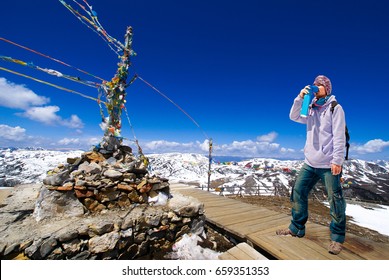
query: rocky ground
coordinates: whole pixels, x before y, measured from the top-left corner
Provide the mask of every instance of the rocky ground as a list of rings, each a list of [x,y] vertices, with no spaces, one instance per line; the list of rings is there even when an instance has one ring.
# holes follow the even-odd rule
[[[248,203],[256,205],[270,209],[276,211],[290,215],[291,211],[291,205],[288,197],[284,197],[278,196],[279,197],[269,196],[247,196],[243,197],[235,196],[230,196],[231,199],[237,199],[242,201]],[[331,219],[329,213],[329,208],[322,204],[320,201],[311,199],[309,202],[309,221],[322,225],[329,226]],[[347,232],[363,237],[370,239],[377,242],[389,243],[389,236],[383,235],[373,230],[359,226],[349,221],[353,218],[348,217],[347,226]]]

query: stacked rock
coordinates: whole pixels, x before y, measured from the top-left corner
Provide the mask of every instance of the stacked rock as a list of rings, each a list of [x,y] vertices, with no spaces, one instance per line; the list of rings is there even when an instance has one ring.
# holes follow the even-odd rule
[[[122,145],[111,151],[102,148],[83,153],[80,158],[67,158],[67,164],[60,164],[54,169],[48,172],[48,176],[42,181],[49,190],[54,190],[64,192],[73,192],[78,199],[88,210],[93,212],[100,211],[104,209],[121,208],[125,208],[135,203],[140,204],[146,203],[153,204],[161,204],[169,198],[170,193],[168,180],[166,179],[149,175],[147,170],[148,162],[147,158],[143,156],[136,158],[132,153],[132,148]]]

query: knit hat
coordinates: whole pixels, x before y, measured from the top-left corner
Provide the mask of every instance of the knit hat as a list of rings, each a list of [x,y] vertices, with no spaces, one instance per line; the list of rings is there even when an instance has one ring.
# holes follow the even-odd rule
[[[332,86],[331,82],[329,78],[323,75],[320,75],[316,77],[313,84],[317,86],[319,86],[319,85],[324,87],[328,96],[331,95],[332,90]]]

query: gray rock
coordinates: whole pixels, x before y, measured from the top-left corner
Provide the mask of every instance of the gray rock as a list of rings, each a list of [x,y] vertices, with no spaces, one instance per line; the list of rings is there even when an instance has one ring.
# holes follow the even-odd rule
[[[102,235],[106,233],[111,232],[114,228],[114,223],[112,222],[106,221],[102,221],[96,224],[93,224],[89,225],[89,230],[94,233],[98,235]]]
[[[44,258],[48,255],[55,249],[57,244],[57,240],[53,237],[51,237],[43,241],[40,247],[40,254],[42,258]]]
[[[33,216],[37,222],[47,218],[51,218],[63,216],[70,217],[76,217],[84,215],[84,207],[80,201],[74,196],[72,192],[67,192],[49,191],[46,187],[42,187],[34,209]]]
[[[4,251],[6,247],[7,246],[3,243],[1,243],[0,246],[0,254],[3,254]]]
[[[15,244],[8,245],[5,250],[4,253],[4,255],[7,255],[13,252],[18,250],[20,246],[20,244],[18,243],[13,243]]]
[[[161,216],[159,215],[149,215],[151,216],[146,216],[145,218],[145,222],[150,226],[155,226],[159,225],[161,220]]]
[[[57,247],[44,259],[53,260],[59,260],[64,259],[66,258],[65,253],[61,247]]]
[[[100,173],[102,169],[100,165],[95,162],[87,163],[89,162],[85,162],[80,165],[79,164],[78,170],[88,174],[98,174]]]
[[[191,233],[197,235],[202,235],[204,231],[205,222],[205,218],[203,215],[202,218],[197,219],[193,219],[191,223]]]
[[[176,235],[175,239],[176,238],[177,239],[185,234],[189,233],[190,231],[190,229],[188,225],[184,225]]]
[[[141,244],[142,242],[146,240],[146,233],[138,233],[140,234],[136,234],[134,238],[134,242],[137,244]]]
[[[111,232],[105,234],[101,236],[96,236],[90,239],[89,242],[89,251],[94,254],[104,253],[105,252],[114,250],[115,247],[120,237],[119,233],[117,232]]]
[[[123,231],[121,231],[121,236],[125,238],[131,237],[133,233],[133,232],[132,228],[129,228]]]
[[[83,242],[78,239],[74,239],[68,242],[63,243],[62,246],[64,250],[64,253],[67,255],[73,256],[77,255],[80,251],[83,245]]]
[[[42,258],[39,251],[40,245],[41,245],[43,241],[40,237],[39,239],[35,240],[34,241],[27,249],[26,247],[25,254],[31,259],[42,259]]]
[[[66,170],[52,175],[48,175],[44,180],[43,178],[43,183],[47,185],[58,186],[64,185],[63,184],[64,182],[70,179],[70,174],[69,170]]]
[[[71,260],[85,260],[89,259],[90,255],[91,255],[89,251],[82,251],[82,252],[71,258]]]
[[[117,179],[121,178],[123,174],[120,172],[112,169],[108,169],[110,170],[105,171],[103,175],[106,177],[107,177],[114,180]]]
[[[109,157],[111,158],[106,159],[106,163],[109,165],[113,165],[116,164],[117,161],[118,160],[113,157]]]
[[[145,208],[146,207],[139,206],[131,209],[124,218],[120,229],[125,230],[131,227],[134,227],[136,223],[140,218],[141,216],[143,219]]]
[[[187,217],[192,217],[197,215],[200,214],[200,215],[204,213],[204,204],[199,202],[198,200],[191,197],[192,198],[179,194],[180,193],[175,193],[173,197],[169,200],[168,205],[174,212],[180,216]]]
[[[65,228],[62,232],[57,235],[59,237],[57,237],[60,242],[65,242],[74,239],[78,237],[78,233],[77,230],[73,229],[70,230]]]

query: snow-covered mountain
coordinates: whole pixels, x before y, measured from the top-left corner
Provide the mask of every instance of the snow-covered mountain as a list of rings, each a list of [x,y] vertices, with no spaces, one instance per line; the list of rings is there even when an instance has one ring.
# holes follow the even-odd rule
[[[210,191],[226,194],[236,194],[240,192],[247,195],[252,194],[272,195],[273,194],[288,195],[295,180],[297,172],[303,163],[302,161],[257,158],[235,162],[212,162],[211,169],[211,177]],[[66,164],[68,158],[79,157],[84,151],[71,151],[65,152],[36,149],[1,149],[0,154],[0,187],[12,186],[20,184],[41,182],[46,177],[46,172],[60,164]],[[389,163],[384,161],[376,162],[371,162],[360,160],[350,160],[345,162],[343,173],[344,182],[343,183],[346,198],[389,204]],[[147,155],[150,161],[149,172],[168,179],[172,182],[183,182],[207,189],[209,161],[207,157],[197,154],[168,153]],[[320,197],[325,197],[324,186],[319,183],[313,195]]]
[[[0,187],[11,187],[20,184],[25,184],[42,182],[42,181],[46,176],[47,171],[54,168],[61,163],[66,164],[68,158],[81,156],[82,151],[70,151],[66,152],[58,151],[46,150],[39,148],[31,148],[19,149],[9,148],[7,149],[0,149]]]

